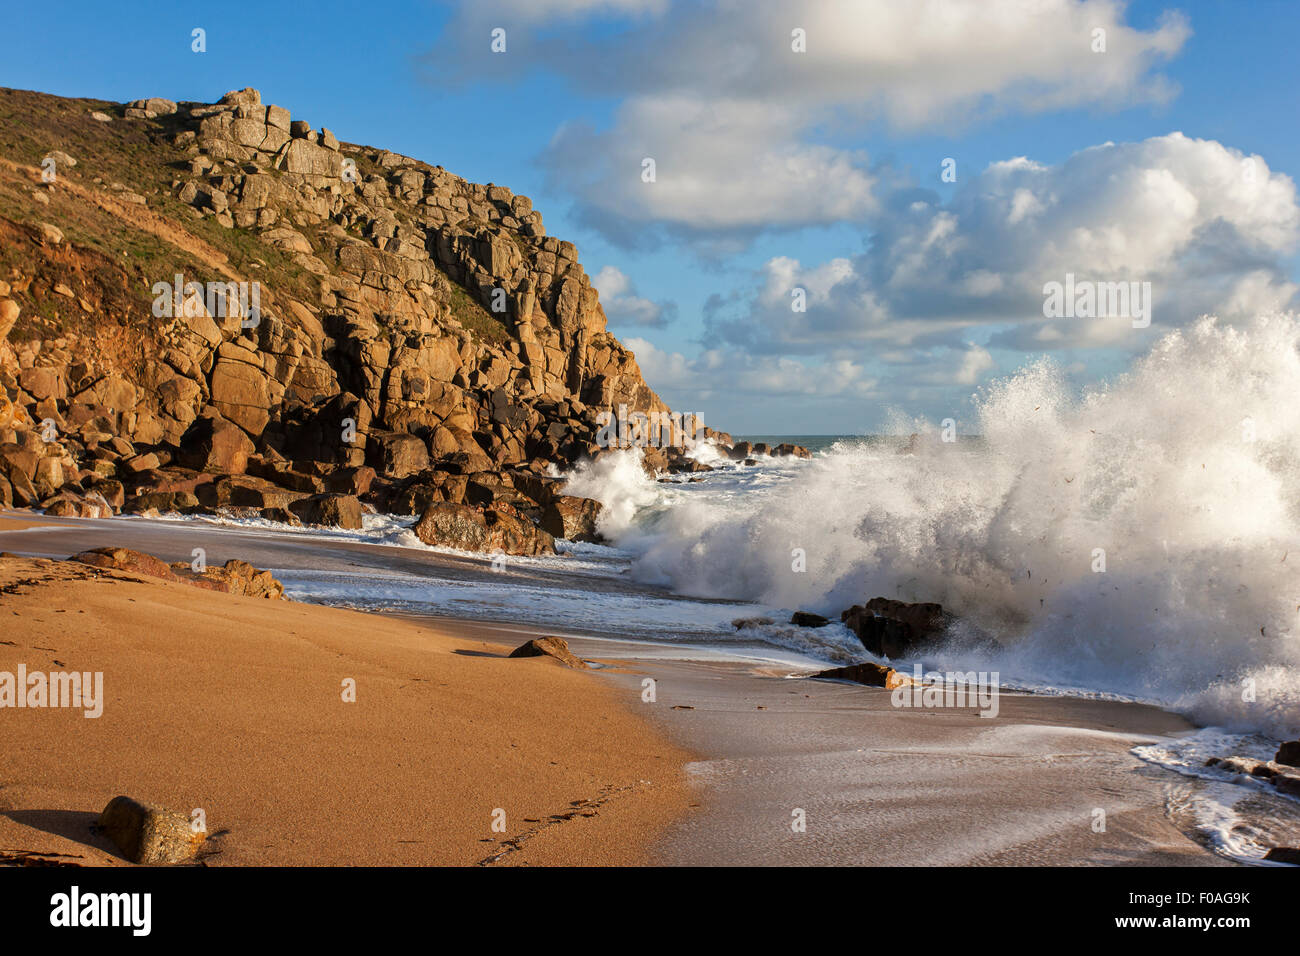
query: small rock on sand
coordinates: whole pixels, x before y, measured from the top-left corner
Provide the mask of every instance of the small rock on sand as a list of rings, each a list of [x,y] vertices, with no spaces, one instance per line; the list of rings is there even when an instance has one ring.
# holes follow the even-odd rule
[[[563,638],[552,636],[542,638],[531,640],[512,651],[509,657],[513,658],[522,657],[550,656],[555,658],[568,666],[586,670],[587,664],[576,657],[569,651],[567,643]]]
[[[130,861],[140,864],[153,865],[184,862],[193,858],[204,841],[205,833],[195,831],[188,816],[183,813],[141,803],[126,796],[117,796],[111,800],[100,815],[99,827]]]

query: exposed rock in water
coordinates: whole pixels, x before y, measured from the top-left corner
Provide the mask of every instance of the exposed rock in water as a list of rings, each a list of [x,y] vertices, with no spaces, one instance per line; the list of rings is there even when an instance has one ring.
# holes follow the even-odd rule
[[[1228,772],[1247,775],[1267,781],[1281,792],[1293,796],[1300,797],[1300,772],[1297,768],[1273,761],[1263,761],[1252,758],[1236,756],[1212,757],[1206,761],[1206,767],[1214,767]]]
[[[1300,866],[1300,847],[1273,847],[1265,854],[1264,859],[1267,861],[1277,862]]]
[[[830,622],[828,618],[811,612],[796,611],[792,616],[790,623],[799,627],[818,628],[827,626]]]
[[[100,829],[122,852],[126,858],[137,864],[156,865],[179,863],[193,859],[205,840],[205,830],[196,831],[189,816],[180,812],[141,803],[125,796],[117,796],[111,800],[101,813],[98,824]]]
[[[752,628],[772,625],[776,623],[773,618],[765,617],[753,617],[751,618],[738,618],[731,621],[732,626],[738,630],[746,628]]]
[[[1283,742],[1274,759],[1276,763],[1297,767],[1300,767],[1300,740]]]
[[[812,675],[815,678],[822,678],[846,680],[870,686],[876,686],[890,689],[912,683],[911,678],[905,676],[888,666],[872,662],[864,662],[857,664],[829,669]]]
[[[741,441],[731,446],[727,451],[728,457],[732,460],[752,460],[753,445],[747,441]]]
[[[509,657],[514,658],[544,656],[550,656],[560,661],[568,666],[580,669],[587,669],[586,663],[572,654],[568,648],[567,641],[559,637],[550,636],[531,640],[512,651]]]
[[[863,605],[856,605],[842,612],[841,620],[859,639],[865,648],[874,655],[892,658],[905,656],[939,640],[944,636],[951,620],[938,603],[906,603],[877,596]]]
[[[259,517],[271,521],[288,525],[294,527],[303,527],[303,522],[299,517],[287,508],[274,507],[263,509],[259,513]]]
[[[810,459],[813,455],[807,448],[790,443],[784,443],[777,446],[771,450],[772,457],[786,457],[790,456],[805,459]]]
[[[541,528],[554,537],[574,541],[601,543],[603,539],[597,530],[597,521],[603,508],[598,500],[573,496],[557,496],[546,504],[542,511]]]

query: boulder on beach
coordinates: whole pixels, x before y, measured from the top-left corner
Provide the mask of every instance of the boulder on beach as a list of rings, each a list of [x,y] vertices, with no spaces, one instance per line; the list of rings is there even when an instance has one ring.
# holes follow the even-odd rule
[[[208,567],[201,573],[194,572],[189,564],[179,562],[170,566],[180,580],[210,590],[236,595],[261,599],[280,600],[284,595],[283,585],[267,570],[261,570],[248,563],[238,559],[230,559],[221,567]]]
[[[112,547],[101,547],[82,552],[72,556],[69,560],[92,566],[169,580],[176,580],[176,576],[166,562],[151,555],[131,549]]]
[[[529,640],[529,641],[512,651],[509,657],[514,658],[545,656],[553,657],[568,666],[580,669],[587,669],[586,663],[572,654],[568,648],[567,641],[562,638],[554,636]]]
[[[571,496],[558,496],[546,504],[542,512],[540,527],[554,537],[574,541],[600,543],[603,539],[597,530],[597,521],[603,508],[600,502],[590,498]]]
[[[508,504],[495,504],[489,508],[446,502],[434,502],[427,507],[413,530],[425,544],[449,547],[467,551],[500,551],[506,554],[531,556],[554,553],[554,540],[551,534],[539,528]]]
[[[316,494],[289,504],[289,510],[306,524],[334,527],[351,530],[360,530],[363,526],[363,508],[358,498],[349,494]]]
[[[156,865],[180,863],[193,859],[205,840],[206,832],[201,829],[196,831],[189,816],[180,812],[142,803],[125,796],[117,796],[111,800],[101,813],[98,823],[100,831],[118,847],[126,858],[137,864]]]
[[[201,572],[194,571],[189,563],[177,562],[170,565],[155,556],[127,548],[101,547],[73,555],[69,560],[103,569],[119,571],[188,584],[210,590],[255,598],[278,599],[283,597],[283,585],[268,571],[260,570],[241,560],[231,559],[223,566],[206,568]]]
[[[46,515],[53,517],[106,518],[113,517],[113,509],[103,497],[94,491],[79,495],[70,491],[62,491],[41,503]]]
[[[141,491],[141,492],[123,500],[122,511],[129,514],[174,513],[189,513],[200,510],[202,506],[200,500],[194,493],[186,491]]]

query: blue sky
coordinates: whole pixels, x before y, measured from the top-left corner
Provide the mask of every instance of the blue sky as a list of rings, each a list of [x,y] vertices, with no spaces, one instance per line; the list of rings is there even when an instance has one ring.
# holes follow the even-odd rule
[[[1235,322],[1267,308],[1294,307],[1297,276],[1295,178],[1300,173],[1294,63],[1300,5],[1285,2],[1047,3],[1040,21],[1026,24],[997,3],[947,0],[940,20],[911,19],[919,5],[894,2],[676,3],[671,0],[481,0],[475,3],[265,3],[240,13],[187,3],[10,5],[0,46],[0,85],[123,101],[152,95],[207,102],[244,85],[346,140],[385,147],[533,197],[551,234],[572,240],[601,290],[613,331],[636,351],[648,379],[673,406],[738,433],[834,433],[878,430],[893,410],[972,426],[970,395],[992,380],[1048,354],[1077,385],[1113,375],[1164,332],[1208,311]],[[1138,331],[1099,322],[1043,326],[1041,284],[1069,270],[1103,281],[1150,280],[1156,289],[1152,328]],[[1223,186],[1237,164],[1256,153],[1264,164],[1242,190]],[[795,317],[784,303],[794,286],[808,290],[809,311]],[[640,182],[640,156],[657,157],[659,182]],[[793,54],[787,26],[807,29],[807,52]],[[488,50],[493,25],[507,29],[506,54]],[[1086,49],[1098,24],[1109,30],[1105,53]],[[207,53],[190,51],[194,27],[207,30]],[[956,160],[957,182],[939,180],[944,158]],[[1033,164],[987,168],[1021,156]],[[958,21],[953,39],[932,40]]]

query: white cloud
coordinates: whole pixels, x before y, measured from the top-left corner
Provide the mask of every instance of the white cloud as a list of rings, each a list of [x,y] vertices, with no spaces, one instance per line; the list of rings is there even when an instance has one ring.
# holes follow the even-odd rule
[[[554,185],[577,196],[581,218],[614,239],[629,245],[644,237],[644,223],[661,223],[697,236],[752,232],[761,227],[776,229],[860,219],[875,211],[873,192],[876,182],[863,154],[785,138],[784,131],[796,130],[801,120],[793,114],[783,116],[780,106],[743,100],[721,102],[685,97],[635,98],[619,108],[614,130],[602,133],[580,124],[568,125],[558,130],[544,156]],[[644,181],[645,160],[654,161],[654,181]]]
[[[975,385],[985,373],[993,369],[995,364],[991,354],[984,348],[972,345],[962,354],[960,364],[954,375],[953,380],[958,385]]]
[[[866,254],[805,267],[787,256],[767,261],[752,296],[737,313],[719,309],[707,317],[714,344],[729,343],[762,352],[830,352],[850,345],[901,346],[960,345],[973,326],[1008,325],[993,344],[1024,349],[1109,346],[1135,350],[1146,346],[1160,326],[1179,325],[1208,312],[1233,320],[1294,306],[1298,289],[1288,276],[1286,260],[1300,242],[1300,212],[1292,179],[1269,169],[1261,158],[1176,133],[1139,142],[1086,148],[1053,168],[1023,161],[996,163],[964,184],[949,204],[916,200],[913,192],[881,216]],[[1150,281],[1154,301],[1152,330],[1136,330],[1126,319],[1043,319],[1044,283],[1064,280],[1066,272],[1093,282]],[[789,291],[797,285],[809,289],[807,313],[792,313]]]
[[[583,219],[626,245],[645,240],[648,223],[689,235],[738,234],[860,219],[876,211],[877,180],[864,155],[819,135],[827,127],[842,135],[883,121],[899,128],[953,128],[994,113],[1166,101],[1174,91],[1155,66],[1180,50],[1190,31],[1183,17],[1172,13],[1145,32],[1124,25],[1124,5],[1114,0],[1036,0],[1032,3],[995,3],[988,0],[810,0],[795,7],[780,0],[718,0],[714,3],[571,0],[477,2],[464,4],[431,56],[441,75],[518,78],[539,67],[567,76],[576,85],[597,95],[624,97],[607,129],[572,123],[558,130],[544,158],[554,185],[574,195]],[[572,30],[528,31],[552,17],[616,14],[623,11],[635,19],[616,41]],[[517,24],[524,34],[517,54],[490,60],[484,30],[497,22]],[[657,183],[643,183],[640,172],[646,156],[657,160]],[[806,30],[807,52],[791,51],[793,29]],[[1093,30],[1106,30],[1106,53],[1092,52]]]
[[[668,324],[675,315],[676,307],[674,303],[660,304],[637,295],[630,279],[617,267],[606,265],[590,280],[598,293],[609,324],[613,326],[663,327]]]
[[[770,398],[786,396],[864,398],[875,397],[878,382],[857,363],[843,358],[809,362],[782,356],[756,356],[737,349],[706,349],[692,359],[680,353],[661,350],[646,339],[634,337],[625,340],[625,345],[633,352],[645,378],[657,391],[673,395],[679,405],[682,398],[707,400],[718,395],[749,395]]]

